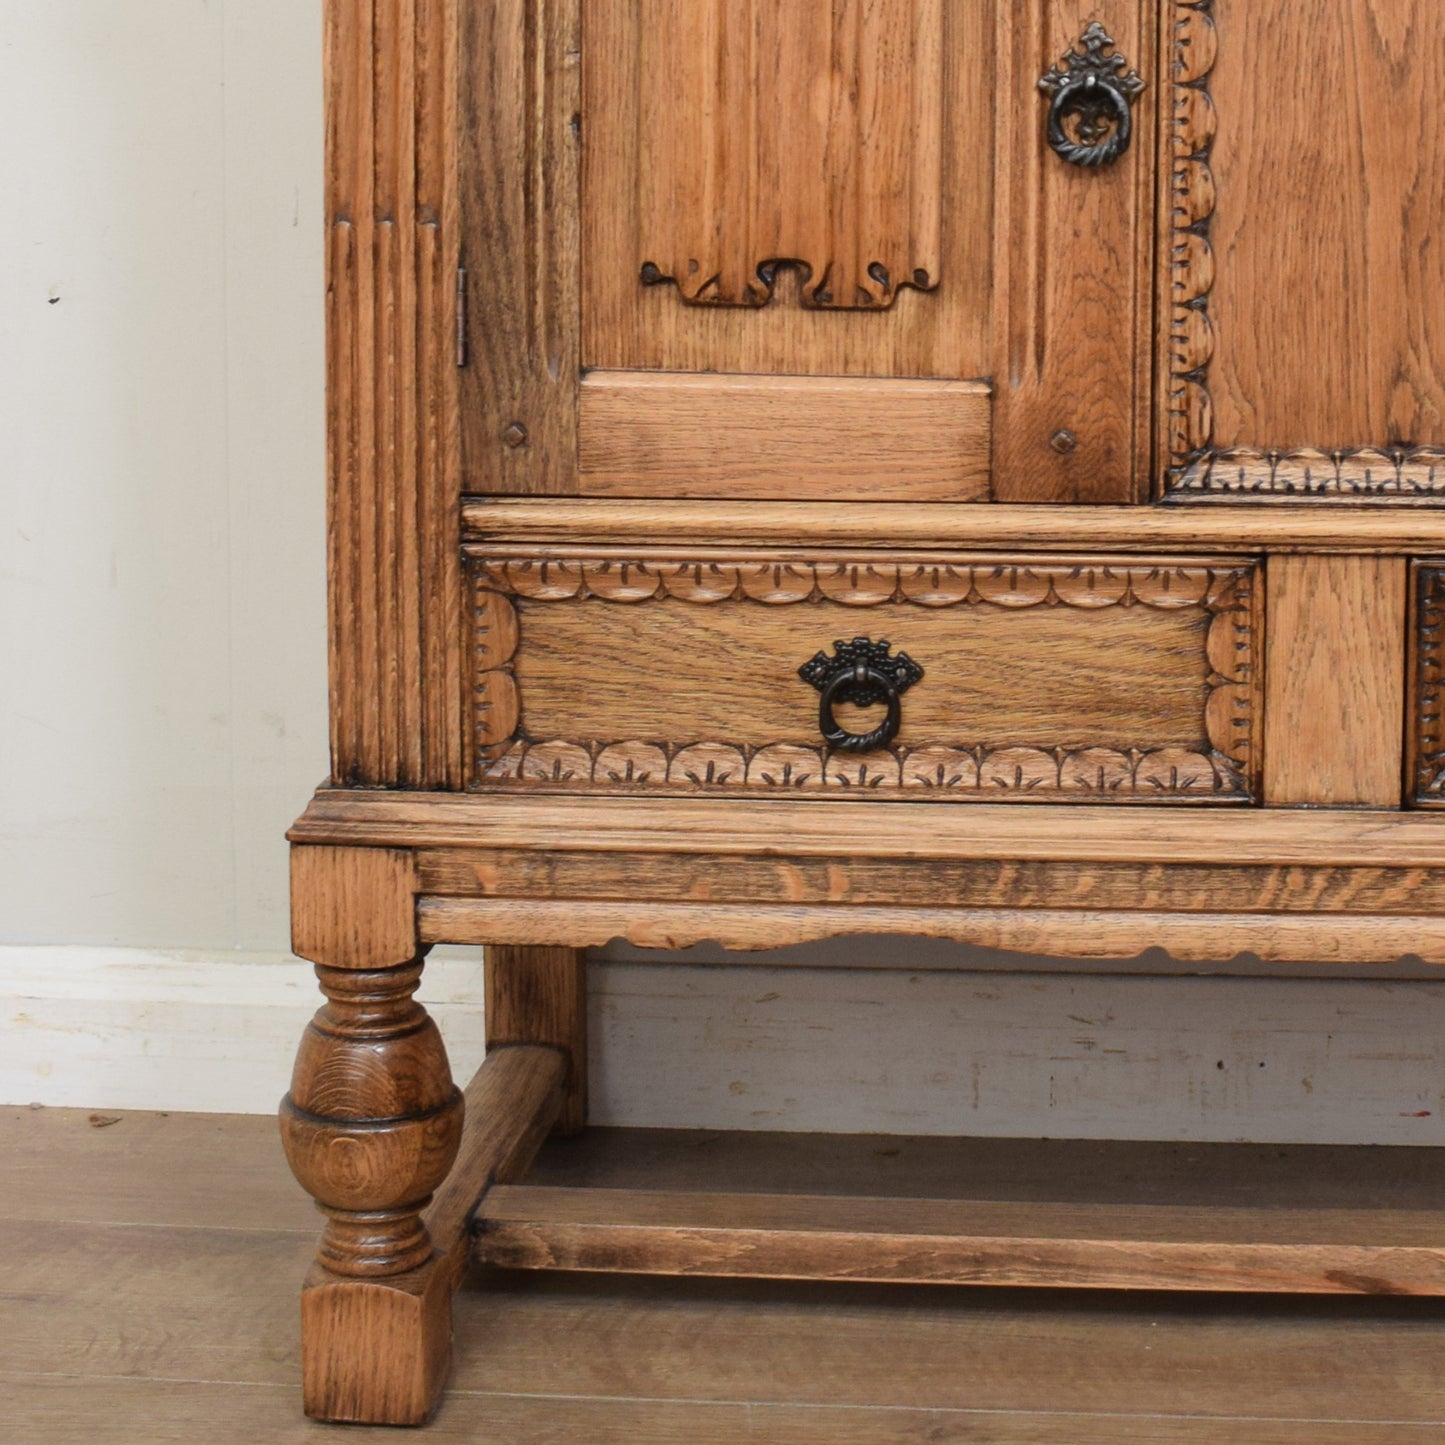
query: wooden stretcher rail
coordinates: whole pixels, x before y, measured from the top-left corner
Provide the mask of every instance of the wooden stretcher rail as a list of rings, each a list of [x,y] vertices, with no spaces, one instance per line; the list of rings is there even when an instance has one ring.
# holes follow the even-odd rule
[[[475,1258],[504,1267],[678,1275],[980,1285],[1445,1296],[1445,1230],[1437,1214],[1357,1210],[1301,1210],[1004,1202],[598,1189],[524,1186],[494,1188],[485,1198],[476,1220]]]
[[[480,1199],[493,1184],[522,1178],[561,1112],[568,1065],[565,1053],[551,1046],[512,1044],[490,1048],[484,1061],[465,1090],[465,1124],[461,1148],[452,1170],[424,1217],[434,1244],[446,1257],[451,1290],[459,1288],[470,1255],[470,1221]]]

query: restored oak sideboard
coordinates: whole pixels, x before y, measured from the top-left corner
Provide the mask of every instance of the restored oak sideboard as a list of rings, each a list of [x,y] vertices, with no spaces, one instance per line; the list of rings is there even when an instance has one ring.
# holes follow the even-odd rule
[[[315,963],[327,1001],[305,1036],[281,1120],[289,1161],[327,1218],[302,1305],[306,1410],[321,1418],[417,1424],[431,1412],[448,1368],[451,1296],[473,1257],[524,1267],[1142,1287],[1445,1293],[1445,1234],[1400,1240],[1109,1236],[1056,1227],[1025,1239],[957,1212],[946,1228],[909,1200],[878,1201],[862,1225],[830,1198],[597,1197],[522,1183],[544,1135],[586,1122],[585,948],[609,941],[754,949],[850,932],[934,935],[1018,950],[1119,959],[1160,944],[1182,960],[1445,961],[1445,245],[1445,6],[1408,0],[326,0],[331,775],[292,830],[294,948]],[[463,1096],[414,989],[432,943],[485,944],[489,1056]]]

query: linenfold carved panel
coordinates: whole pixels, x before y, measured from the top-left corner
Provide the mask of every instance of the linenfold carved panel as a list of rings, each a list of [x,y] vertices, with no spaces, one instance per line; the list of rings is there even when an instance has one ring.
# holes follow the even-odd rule
[[[943,0],[687,0],[639,0],[638,274],[646,284],[673,283],[688,304],[758,307],[771,301],[778,267],[797,266],[803,305],[822,308],[889,307],[901,286],[930,290],[939,282],[943,188]]]
[[[1252,564],[1101,564],[1000,559],[880,560],[781,560],[764,557],[645,559],[476,555],[472,561],[476,618],[475,784],[482,787],[643,788],[672,791],[853,789],[876,795],[897,792],[1060,800],[1250,802],[1256,797],[1258,592]],[[1074,615],[1072,638],[1058,647],[1089,651],[1090,621],[1122,610],[1197,620],[1192,662],[1159,655],[1142,666],[1191,672],[1195,736],[1135,746],[1073,741],[1066,702],[1048,727],[1057,727],[1058,745],[929,738],[859,756],[790,738],[761,744],[731,737],[681,737],[667,699],[641,672],[636,685],[657,725],[654,737],[529,736],[525,689],[515,677],[517,650],[528,646],[525,619],[519,629],[516,605],[597,603],[785,607],[833,603],[856,609],[906,605],[926,610],[967,609],[997,616],[1038,612]],[[851,622],[801,615],[795,628],[799,642]],[[747,675],[717,678],[720,697],[755,685]],[[574,688],[586,692],[592,658],[576,655]],[[747,658],[748,623],[724,629]],[[1020,696],[1038,688],[1038,676],[1017,688]],[[1021,655],[1009,665],[1021,669],[1038,663]]]

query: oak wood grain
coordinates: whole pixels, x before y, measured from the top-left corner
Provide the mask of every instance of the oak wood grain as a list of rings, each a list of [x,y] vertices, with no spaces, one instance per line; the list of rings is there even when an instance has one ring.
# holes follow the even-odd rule
[[[584,495],[821,500],[843,495],[856,499],[981,501],[989,496],[991,410],[988,387],[979,383],[643,372],[591,371],[582,382],[579,422],[577,490]]]
[[[418,950],[412,903],[415,887],[413,858],[408,852],[388,849],[351,849],[322,846],[294,848],[291,853],[291,901],[292,949],[302,958],[334,968],[374,969],[406,963],[417,956]]]
[[[1292,1293],[1445,1294],[1445,1233],[1434,1211],[1383,1218],[1367,1213],[1121,1205],[1030,1204],[785,1194],[705,1193],[522,1185],[491,1190],[479,1210],[476,1258],[510,1268],[596,1270],[641,1273],[1089,1288],[1155,1288]]]
[[[579,201],[582,45],[580,0],[484,0],[462,6],[463,124],[459,132],[465,290],[465,356],[455,410],[446,419],[461,431],[462,468],[468,488],[493,493],[569,493],[575,491],[580,288]]]
[[[457,222],[454,0],[328,0],[325,25],[328,265],[328,565],[332,775],[351,783],[446,787],[460,784],[461,750],[458,674],[461,641],[456,499],[460,489],[455,427],[456,410],[454,297],[459,226]]]
[[[485,1061],[464,1090],[466,1125],[455,1164],[424,1215],[428,1232],[443,1256],[452,1291],[460,1286],[470,1252],[469,1221],[480,1199],[494,1183],[520,1181],[562,1107],[568,1062],[560,1050],[545,1046],[517,1044],[489,1048]]]
[[[1445,256],[1428,242],[1445,202],[1445,117],[1439,104],[1437,78],[1445,62],[1445,12],[1436,6],[1377,0],[1307,0],[1291,8],[1289,25],[1278,25],[1250,0],[1214,0],[1220,44],[1209,82],[1217,128],[1210,161],[1218,197],[1209,227],[1217,266],[1207,306],[1215,340],[1209,375],[1215,447],[1345,448],[1445,441]],[[1321,224],[1321,199],[1328,198],[1328,224]]]
[[[687,304],[764,307],[772,300],[774,271],[779,264],[798,267],[804,304],[822,309],[887,307],[902,286],[928,290],[938,283],[942,255],[945,43],[942,0],[841,0],[830,7],[789,7],[772,0],[698,0],[681,11],[664,0],[640,0],[634,20],[638,134],[635,187],[639,269],[647,284],[672,283]]]
[[[770,799],[560,798],[320,791],[290,832],[295,842],[341,842],[354,846],[443,847],[515,847],[576,852],[672,852],[682,855],[773,855],[780,837],[788,837],[790,853],[822,857],[1050,860],[1290,866],[1445,867],[1445,838],[1434,817],[1421,813],[1392,814],[1344,810],[1236,809],[1194,811],[1171,808],[984,804],[930,808],[921,827],[916,804]]]
[[[994,492],[1000,502],[1119,503],[1142,498],[1149,478],[1153,236],[1151,193],[1154,179],[1155,109],[1162,86],[1152,82],[1135,103],[1133,141],[1127,154],[1110,166],[1093,169],[1066,165],[1043,141],[1043,112],[1049,102],[1036,89],[1040,76],[1076,43],[1090,21],[1101,22],[1132,69],[1152,70],[1157,7],[1137,0],[1031,0],[998,6],[997,213],[995,221]]]
[[[1078,908],[1152,911],[1328,912],[1415,915],[1445,910],[1445,872],[1422,868],[1333,868],[1111,863],[850,859],[844,868],[831,859],[806,857],[680,856],[656,852],[620,854],[509,849],[426,849],[417,854],[419,891],[436,895],[605,901],[627,897],[645,877],[647,896],[659,901],[771,904],[808,903],[984,908]]]
[[[554,1123],[562,1133],[575,1133],[586,1124],[588,1087],[587,1002],[587,967],[582,951],[563,948],[514,948],[500,945],[487,949],[485,961],[485,1015],[488,1049],[511,1045],[546,1045],[562,1051],[566,1064],[561,1101]]]
[[[890,0],[885,4],[798,8],[770,0],[708,0],[686,10],[585,0],[583,253],[587,258],[582,311],[584,365],[588,367],[895,377],[977,378],[989,373],[993,165],[987,133],[995,101],[992,0]],[[756,264],[774,260],[807,262],[812,294],[796,266],[778,267],[766,306],[687,305],[674,284],[643,285],[644,262],[695,291],[725,267],[727,297],[757,285]],[[815,290],[833,259],[833,301],[822,305]],[[928,273],[929,290],[916,290],[915,269]],[[863,46],[876,27],[881,44]]]
[[[1163,558],[920,555],[903,558],[766,552],[644,558],[620,550],[573,557],[539,557],[525,550],[489,552],[473,561],[477,588],[513,597],[517,613],[515,654],[506,657],[484,637],[477,674],[478,787],[641,787],[658,790],[851,788],[875,796],[919,790],[962,796],[1204,802],[1248,801],[1255,793],[1259,611],[1253,568],[1224,558],[1194,565]],[[924,673],[903,704],[897,744],[864,754],[824,753],[816,693],[797,676],[799,667],[833,639],[865,631],[921,664]],[[856,733],[875,725],[866,709],[839,706],[838,719]],[[515,737],[500,732],[500,718],[516,719]]]
[[[645,948],[680,949],[711,940],[731,950],[758,951],[831,937],[891,934],[955,939],[983,947],[1060,957],[1126,959],[1158,946],[1180,961],[1221,962],[1247,952],[1267,961],[1337,963],[1347,966],[1393,963],[1409,955],[1428,963],[1445,963],[1445,922],[1435,916],[1326,913],[1270,914],[1028,908],[976,909],[805,904],[769,905],[651,901],[638,889],[625,901],[421,897],[417,911],[423,938],[431,943],[599,946],[618,938]]]
[[[1282,504],[1271,508],[1153,506],[1066,506],[952,505],[932,503],[752,502],[745,509],[720,501],[578,499],[565,503],[471,498],[463,506],[464,527],[474,546],[490,541],[576,549],[579,544],[606,544],[646,537],[656,545],[679,541],[689,545],[793,545],[803,536],[813,543],[866,548],[1010,547],[1061,550],[1094,547],[1125,553],[1159,551],[1188,554],[1267,548],[1271,553],[1401,553],[1445,550],[1445,513]]]
[[[1272,805],[1400,807],[1402,801],[1405,690],[1406,564],[1403,558],[1271,557],[1266,575],[1268,656],[1265,680],[1265,799]]]

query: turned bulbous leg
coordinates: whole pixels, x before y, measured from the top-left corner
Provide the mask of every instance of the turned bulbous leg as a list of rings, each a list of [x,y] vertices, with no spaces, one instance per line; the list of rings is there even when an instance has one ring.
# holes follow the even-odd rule
[[[438,1029],[414,996],[423,970],[415,928],[410,855],[392,850],[300,847],[293,850],[293,945],[314,963],[326,1001],[305,1031],[280,1117],[283,1145],[292,1170],[327,1219],[317,1257],[302,1291],[302,1372],[306,1413],[318,1419],[384,1424],[420,1424],[430,1415],[444,1384],[450,1356],[451,1276],[429,1237],[421,1214],[451,1168],[461,1142],[464,1109]]]
[[[418,1424],[430,1416],[449,1365],[451,1287],[422,1220],[422,1211],[451,1168],[461,1140],[463,1108],[436,1025],[412,996],[422,973],[418,960],[391,968],[362,970],[316,967],[327,1000],[303,1035],[290,1091],[281,1105],[281,1135],[290,1166],[327,1219],[314,1267],[303,1290],[303,1378],[307,1413],[322,1419],[402,1424]]]
[[[461,1141],[463,1098],[452,1081],[444,1046],[435,1024],[412,996],[421,976],[420,960],[394,968],[361,972],[317,966],[317,974],[328,1000],[308,1027],[299,1049],[290,1092],[281,1104],[282,1138],[292,1171],[328,1218],[317,1261],[335,1274],[355,1278],[381,1278],[413,1271],[431,1258],[431,1243],[420,1217],[434,1190],[447,1177]]]

